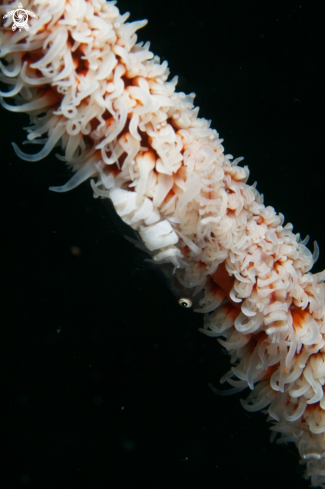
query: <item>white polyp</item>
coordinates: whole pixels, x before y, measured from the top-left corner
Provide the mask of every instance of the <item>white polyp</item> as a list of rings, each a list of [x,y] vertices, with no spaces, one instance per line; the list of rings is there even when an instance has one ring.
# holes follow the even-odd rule
[[[27,154],[21,151],[18,146],[14,143],[12,143],[14,149],[17,155],[22,159],[33,162],[38,161],[42,159],[48,155],[62,136],[64,132],[64,127],[59,125],[54,128],[54,129],[51,135],[48,139],[42,150],[38,153],[33,155]]]
[[[11,90],[6,92],[0,91],[0,97],[12,97],[18,94],[23,86],[23,80],[18,79],[14,86]],[[6,82],[7,81],[0,76],[0,81]]]
[[[1,100],[1,105],[8,110],[12,112],[27,112],[27,113],[35,111],[40,109],[44,109],[48,110],[49,108],[53,103],[53,99],[50,94],[46,94],[31,102],[28,102],[24,104],[13,106],[15,105],[10,105],[5,102]]]
[[[67,183],[61,186],[53,187],[48,188],[52,191],[60,193],[69,191],[75,188],[85,181],[89,178],[97,174],[97,170],[94,162],[87,163],[76,172]]]

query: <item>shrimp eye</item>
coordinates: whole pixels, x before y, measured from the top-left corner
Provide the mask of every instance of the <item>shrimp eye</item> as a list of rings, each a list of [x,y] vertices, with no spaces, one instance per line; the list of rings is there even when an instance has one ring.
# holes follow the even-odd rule
[[[187,309],[192,307],[192,301],[190,299],[186,298],[180,298],[178,301],[178,303],[181,307],[186,308],[187,308]]]

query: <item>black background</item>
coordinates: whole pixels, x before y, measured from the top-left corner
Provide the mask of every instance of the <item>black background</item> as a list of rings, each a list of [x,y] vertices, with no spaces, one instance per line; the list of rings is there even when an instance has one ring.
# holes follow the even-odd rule
[[[209,382],[219,387],[218,378],[229,369],[229,360],[217,342],[197,332],[203,319],[201,315],[181,309],[153,272],[138,259],[135,251],[111,225],[100,202],[94,200],[88,184],[66,194],[51,193],[47,187],[64,183],[68,177],[67,169],[53,155],[37,163],[22,162],[15,156],[10,141],[20,144],[25,138],[21,127],[29,123],[26,117],[1,110],[2,222],[2,271],[1,358],[2,452],[0,482],[3,489],[34,488],[142,488],[146,489],[231,488],[244,484],[253,489],[267,486],[288,489],[307,488],[295,448],[270,444],[265,414],[244,412],[239,402],[240,395],[219,399],[208,387]],[[118,3],[121,12],[132,11],[131,20],[148,19],[150,24],[139,32],[139,40],[151,40],[151,50],[170,62],[171,76],[180,75],[178,90],[197,93],[196,104],[201,107],[200,116],[213,120],[212,125],[224,139],[225,152],[244,157],[251,171],[250,183],[257,181],[266,203],[285,215],[303,237],[308,234],[320,244],[321,256],[314,270],[325,269],[324,196],[324,106],[323,43],[324,20],[320,1],[179,1],[122,1]],[[79,255],[72,254],[73,246],[81,250]]]

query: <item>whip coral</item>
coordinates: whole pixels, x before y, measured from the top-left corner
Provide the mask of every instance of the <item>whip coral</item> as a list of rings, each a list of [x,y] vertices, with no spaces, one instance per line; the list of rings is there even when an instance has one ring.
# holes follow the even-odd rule
[[[136,31],[145,25],[146,21],[127,23],[128,14],[121,15],[113,2],[74,0],[30,0],[26,6],[39,17],[31,20],[29,31],[12,32],[10,19],[6,19],[0,40],[0,81],[9,86],[8,91],[0,91],[2,106],[10,111],[27,113],[30,117],[27,139],[44,145],[35,155],[26,154],[14,143],[14,149],[18,156],[28,161],[37,161],[45,157],[59,144],[64,155],[60,157],[74,173],[71,179],[62,187],[51,187],[56,192],[67,192],[90,178],[94,196],[110,200],[120,218],[136,232],[155,263],[171,263],[181,285],[194,290],[194,295],[204,290],[197,312],[205,313],[203,333],[216,338],[230,354],[232,367],[220,380],[233,387],[226,393],[239,392],[249,387],[251,392],[241,405],[248,411],[265,410],[273,424],[272,431],[280,435],[282,442],[294,442],[306,467],[306,477],[311,477],[312,486],[325,487],[325,401],[323,387],[325,380],[324,318],[325,310],[325,272],[314,274],[310,271],[318,256],[317,243],[312,254],[290,224],[284,225],[284,216],[263,205],[263,199],[255,187],[247,184],[249,168],[238,166],[243,159],[226,155],[218,134],[206,119],[200,119],[193,103],[194,95],[176,92],[177,77],[168,82],[168,65],[150,52],[148,44],[137,43]],[[7,8],[16,6],[8,3],[0,12],[5,13]]]

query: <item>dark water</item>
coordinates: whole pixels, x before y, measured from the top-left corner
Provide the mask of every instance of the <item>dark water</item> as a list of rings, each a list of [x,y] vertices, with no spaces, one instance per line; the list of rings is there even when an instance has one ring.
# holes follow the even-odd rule
[[[47,190],[50,185],[60,185],[67,180],[67,171],[52,155],[45,161],[30,163],[17,160],[9,141],[21,142],[24,138],[20,128],[28,123],[24,117],[1,110],[2,192],[2,281],[4,285],[1,328],[1,384],[3,467],[0,474],[3,489],[34,488],[96,488],[193,489],[231,488],[244,483],[253,489],[268,485],[279,489],[306,488],[296,456],[284,448],[269,443],[268,427],[264,415],[247,413],[239,405],[239,396],[218,399],[207,386],[209,382],[217,386],[219,377],[228,370],[229,362],[217,342],[196,332],[202,323],[202,316],[180,308],[169,292],[110,223],[100,203],[94,200],[87,184],[67,194],[55,194]],[[180,75],[180,90],[197,93],[196,104],[201,107],[200,115],[209,119],[225,140],[225,150],[236,157],[243,155],[251,171],[251,184],[256,180],[265,200],[294,224],[294,230],[317,240],[321,250],[317,271],[325,267],[323,151],[324,131],[323,22],[321,2],[261,1],[195,2],[191,0],[162,2],[124,0],[118,3],[121,11],[130,10],[134,21],[147,16],[150,24],[139,33],[142,40],[151,39],[152,51],[169,60],[172,75]]]

